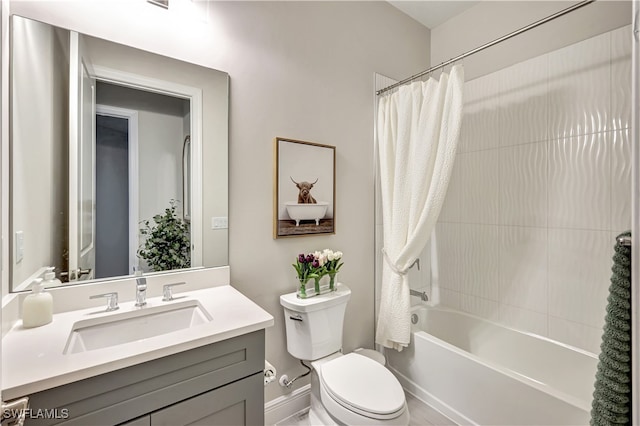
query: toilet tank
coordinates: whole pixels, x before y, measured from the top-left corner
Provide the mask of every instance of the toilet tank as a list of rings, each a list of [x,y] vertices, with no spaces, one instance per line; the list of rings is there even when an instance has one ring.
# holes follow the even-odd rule
[[[342,343],[344,316],[346,308],[351,292],[349,288],[342,284],[338,284],[337,291],[305,299],[298,298],[295,292],[280,296],[280,302],[284,309],[287,343],[287,349],[290,354],[298,359],[313,361],[339,351],[342,347]]]

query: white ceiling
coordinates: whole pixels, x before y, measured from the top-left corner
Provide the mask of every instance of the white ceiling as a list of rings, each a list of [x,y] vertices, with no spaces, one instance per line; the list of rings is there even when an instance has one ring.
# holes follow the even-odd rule
[[[459,14],[478,3],[480,0],[470,1],[446,0],[420,0],[418,1],[388,1],[391,5],[395,7],[427,27],[431,29],[438,26],[452,17]]]

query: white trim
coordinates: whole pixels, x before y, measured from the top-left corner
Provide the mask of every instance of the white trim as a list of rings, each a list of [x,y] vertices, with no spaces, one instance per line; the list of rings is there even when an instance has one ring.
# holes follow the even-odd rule
[[[117,70],[101,66],[94,65],[93,69],[95,78],[101,81],[172,96],[190,100],[191,118],[191,126],[190,133],[192,146],[191,147],[192,156],[191,163],[191,221],[190,225],[192,250],[191,257],[191,267],[202,266],[203,260],[202,185],[202,126],[203,122],[202,107],[202,89],[194,87]]]
[[[79,217],[84,218],[88,214],[91,218],[91,226],[90,241],[84,241],[85,233],[82,229],[79,233],[80,243],[79,242],[80,258],[93,254],[92,267],[95,268],[95,243],[96,221],[95,215],[96,195],[96,176],[95,172],[96,158],[95,129],[96,85],[95,87],[95,80],[91,80],[91,114],[90,126],[91,144],[90,150],[91,156],[91,207],[87,206],[85,202],[80,202],[78,207],[81,212]],[[80,84],[80,97],[82,101],[82,109],[84,110],[85,73],[89,79],[91,79],[90,66],[85,60],[84,56],[81,56],[79,64],[80,76],[79,80]],[[79,121],[80,130],[79,131],[80,138],[78,144],[79,153],[78,160],[81,169],[84,169],[84,151],[86,147],[85,136],[86,131],[84,127],[87,124],[82,117]],[[79,184],[80,188],[79,197],[81,199],[85,192],[84,170],[79,173],[80,180]],[[80,44],[80,53],[83,53],[82,44]]]
[[[94,77],[99,80],[110,83],[135,89],[142,89],[152,92],[187,99],[191,98],[199,93],[201,97],[201,89],[195,87],[184,85],[170,81],[157,79],[137,74],[122,71],[94,64],[93,69]]]
[[[0,181],[0,194],[2,202],[1,227],[1,232],[2,238],[0,250],[1,256],[1,284],[2,296],[8,295],[10,287],[9,280],[9,251],[13,240],[9,235],[9,219],[10,215],[9,196],[10,189],[9,184],[10,179],[9,172],[9,127],[10,120],[9,111],[10,107],[9,92],[9,69],[10,53],[9,26],[10,6],[8,1],[2,1],[0,4],[0,28],[1,32],[0,37],[1,73],[0,85],[1,102],[0,115],[1,149],[0,157],[1,161],[0,168],[1,172]]]
[[[138,111],[106,105],[96,105],[96,114],[107,116],[128,119],[128,189],[129,195],[128,206],[129,216],[128,220],[129,224],[129,273],[133,275],[134,267],[138,266],[139,261],[136,254],[139,244],[138,234],[139,212],[139,184],[138,180],[139,170],[138,152],[139,147],[138,136]]]
[[[0,116],[0,187],[1,209],[0,218],[1,222],[0,241],[0,271],[1,297],[9,294],[9,266],[8,245],[9,219],[9,112],[9,1],[0,1],[0,97],[1,101]],[[9,328],[9,323],[4,314],[6,310],[0,304],[0,317],[2,321],[2,337],[4,337],[4,330]],[[0,365],[2,365],[2,339],[0,339]],[[0,388],[0,403],[2,400],[2,392]]]
[[[72,271],[78,269],[79,240],[78,235],[79,230],[77,226],[79,214],[78,212],[79,196],[76,186],[79,178],[78,171],[78,161],[80,136],[79,133],[80,120],[79,111],[80,85],[78,67],[80,51],[79,40],[79,35],[75,32],[70,32],[70,38],[69,95],[69,144],[68,148],[69,152],[69,188],[68,201],[69,205],[68,220],[69,228],[68,233],[69,237],[68,242],[68,265],[69,281],[75,281],[72,277]]]
[[[191,190],[190,197],[191,201],[190,218],[190,222],[192,249],[192,253],[191,266],[203,266],[203,224],[202,201],[203,197],[202,170],[202,129],[203,123],[202,112],[203,108],[202,101],[202,91],[198,89],[198,94],[191,97],[191,112],[190,116],[191,122],[190,134],[191,140]]]
[[[309,409],[311,404],[311,385],[309,384],[295,390],[289,394],[281,396],[265,403],[265,413],[264,424],[268,426],[276,425],[278,423],[302,411]]]
[[[632,177],[631,206],[632,210],[632,249],[631,253],[632,261],[631,296],[631,324],[640,325],[640,240],[639,236],[640,228],[640,131],[640,125],[640,43],[637,31],[639,24],[640,5],[638,0],[634,0],[632,5],[633,9],[632,40],[632,91],[631,102],[632,116],[631,131],[632,159],[631,163]],[[640,330],[636,327],[632,327],[632,351],[632,398],[631,402],[632,420],[631,424],[640,424],[640,401],[638,397],[640,390]]]

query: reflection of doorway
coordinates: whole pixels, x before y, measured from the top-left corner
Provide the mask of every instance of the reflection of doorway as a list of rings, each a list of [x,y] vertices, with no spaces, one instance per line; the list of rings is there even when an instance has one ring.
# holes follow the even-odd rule
[[[107,178],[111,180],[103,194],[107,204],[114,203],[114,207],[105,211],[102,217],[112,214],[111,220],[116,220],[116,212],[111,211],[116,205],[112,198],[123,200],[117,202],[118,207],[126,204],[123,195],[127,190],[126,182],[121,180],[128,178],[129,205],[128,232],[130,240],[128,251],[121,238],[117,245],[115,241],[103,250],[113,250],[116,246],[122,252],[128,252],[129,261],[127,274],[131,274],[134,266],[140,267],[144,272],[152,269],[144,259],[138,258],[137,251],[146,239],[139,234],[143,221],[150,221],[153,226],[155,216],[162,215],[174,199],[178,207],[177,214],[182,217],[184,199],[187,195],[184,190],[185,181],[190,181],[184,166],[185,146],[191,148],[189,144],[184,145],[185,136],[191,133],[191,102],[187,99],[147,90],[143,87],[115,84],[98,79],[97,84],[97,115],[107,115],[111,117],[130,118],[135,115],[135,120],[129,119],[129,124],[135,122],[135,131],[129,130],[129,165],[128,172],[123,166],[110,165],[115,169],[122,169],[119,175]],[[101,276],[122,276],[122,266],[114,267],[113,271],[103,270]],[[125,153],[124,142],[119,142],[120,152]],[[120,181],[121,189],[115,190],[114,185]],[[124,155],[119,160],[122,165],[127,161]],[[122,215],[118,221],[120,226],[125,219]],[[117,120],[108,121],[115,128]],[[115,239],[115,231],[107,239]],[[126,131],[119,134],[125,139]],[[134,132],[136,143],[132,143]],[[119,127],[125,128],[124,121]],[[119,233],[123,228],[117,227]],[[104,225],[97,222],[96,226]]]
[[[94,65],[96,84],[96,105],[116,109],[128,109],[137,113],[137,126],[138,143],[134,161],[129,156],[129,161],[137,165],[136,173],[129,171],[129,184],[136,183],[137,198],[131,195],[135,192],[130,191],[129,196],[130,209],[129,232],[131,240],[129,249],[130,265],[129,274],[134,266],[138,266],[144,271],[152,270],[144,260],[138,258],[137,253],[142,239],[139,232],[144,220],[153,222],[153,218],[165,211],[175,199],[180,207],[176,213],[182,217],[183,198],[187,198],[190,222],[191,266],[202,266],[202,217],[201,166],[202,142],[201,138],[202,118],[202,94],[200,89],[113,70]],[[189,151],[190,167],[184,168],[185,149]],[[184,141],[188,135],[191,142],[185,146]],[[189,194],[184,194],[184,187],[190,189]],[[190,176],[185,172],[190,169]]]
[[[129,275],[137,264],[136,252],[138,243],[137,236],[138,208],[138,187],[137,183],[138,167],[137,155],[138,149],[138,111],[101,105],[96,108],[96,267],[96,278]]]

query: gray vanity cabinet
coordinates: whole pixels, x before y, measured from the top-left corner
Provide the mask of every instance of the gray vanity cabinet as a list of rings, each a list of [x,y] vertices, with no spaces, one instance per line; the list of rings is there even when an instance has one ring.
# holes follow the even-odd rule
[[[150,415],[146,415],[137,419],[133,420],[123,423],[118,426],[150,426],[151,424],[151,417]]]
[[[263,374],[259,373],[248,378],[198,396],[150,414],[150,426],[195,425],[234,425],[241,424],[260,425],[264,424],[263,381]],[[247,408],[260,404],[262,413]]]
[[[67,418],[50,419],[40,418],[27,420],[27,426],[54,425],[82,426],[117,425],[135,426],[224,425],[264,425],[263,369],[264,365],[264,329],[255,332],[111,372],[30,395],[30,406],[32,410],[43,409],[69,412]]]
[[[238,381],[223,387],[189,399],[153,413],[125,423],[119,426],[157,426],[196,425],[208,426],[213,425],[262,425],[264,421],[263,413],[248,408],[262,406],[263,396],[262,386],[263,382],[263,376],[261,372],[246,379]]]

